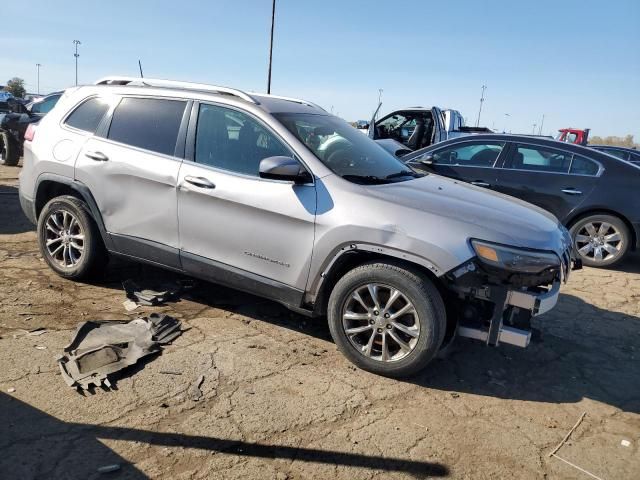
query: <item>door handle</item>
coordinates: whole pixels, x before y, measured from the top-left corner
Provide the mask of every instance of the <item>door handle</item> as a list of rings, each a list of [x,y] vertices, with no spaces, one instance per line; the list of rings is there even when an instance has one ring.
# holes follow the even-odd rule
[[[209,180],[203,177],[198,177],[189,175],[184,177],[185,181],[195,186],[202,188],[206,188],[211,189],[215,188],[215,184]]]
[[[582,192],[573,188],[565,188],[567,189],[562,189],[562,192],[569,195],[581,195],[582,193]]]
[[[91,159],[95,161],[102,161],[100,162],[108,161],[108,157],[104,154],[102,152],[96,151],[88,151],[84,153],[86,157]]]
[[[490,187],[491,185],[489,183],[481,181],[472,181],[470,183],[476,186],[485,187]]]

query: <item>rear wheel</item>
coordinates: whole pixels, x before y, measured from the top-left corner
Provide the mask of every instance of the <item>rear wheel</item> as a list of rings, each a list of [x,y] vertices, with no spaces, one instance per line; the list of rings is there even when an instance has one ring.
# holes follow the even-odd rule
[[[372,262],[353,269],[337,282],[330,296],[328,308],[328,318],[331,334],[337,346],[348,359],[361,368],[377,374],[393,377],[401,377],[413,374],[425,367],[437,354],[445,334],[446,316],[443,300],[430,279],[421,273],[393,263]]]
[[[614,216],[601,214],[584,217],[577,221],[570,229],[576,251],[585,265],[593,267],[603,267],[612,266],[623,260],[630,246],[631,238],[628,227],[622,220]]]
[[[50,200],[44,207],[38,219],[38,238],[40,250],[46,262],[57,274],[63,277],[77,280],[89,278],[100,271],[107,262],[108,256],[103,244],[96,224],[87,212],[86,204],[73,196],[61,196]]]
[[[12,166],[16,166],[19,160],[18,149],[19,146],[17,144],[11,137],[7,132],[0,132],[0,165]]]

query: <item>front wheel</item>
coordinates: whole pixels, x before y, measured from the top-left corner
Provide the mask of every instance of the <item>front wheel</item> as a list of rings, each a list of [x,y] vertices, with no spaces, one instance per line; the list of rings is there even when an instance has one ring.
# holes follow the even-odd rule
[[[624,222],[615,216],[600,214],[585,217],[579,220],[571,227],[570,232],[573,239],[575,249],[585,265],[593,267],[605,267],[612,266],[623,260],[630,246],[631,238],[628,228]]]
[[[426,275],[395,263],[371,262],[354,268],[338,281],[329,297],[328,318],[331,334],[337,346],[347,358],[362,369],[378,374],[391,377],[402,377],[412,375],[425,367],[436,355],[445,335],[446,315],[443,300],[437,289]]]

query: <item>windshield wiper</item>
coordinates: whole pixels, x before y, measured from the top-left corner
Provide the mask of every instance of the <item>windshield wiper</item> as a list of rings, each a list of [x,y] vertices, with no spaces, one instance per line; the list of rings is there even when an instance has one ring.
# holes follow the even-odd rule
[[[390,179],[402,177],[410,176],[414,178],[418,178],[424,175],[422,175],[414,171],[410,170],[404,170],[406,171],[402,171],[391,174],[386,176],[385,179]]]
[[[361,184],[368,184],[372,185],[390,183],[386,180],[388,179],[377,177],[378,176],[366,175],[347,174],[341,176],[346,180]]]

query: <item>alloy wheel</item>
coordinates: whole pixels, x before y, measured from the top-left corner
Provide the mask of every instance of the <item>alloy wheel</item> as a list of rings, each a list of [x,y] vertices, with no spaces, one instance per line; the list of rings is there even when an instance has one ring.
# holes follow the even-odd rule
[[[60,209],[51,213],[47,219],[45,225],[46,230],[45,237],[45,246],[50,257],[60,265],[65,268],[70,268],[76,266],[80,261],[84,252],[85,240],[85,236],[82,227],[75,216],[70,211]]]
[[[609,223],[603,221],[599,222],[589,222],[579,228],[575,236],[574,242],[577,252],[582,256],[595,262],[609,261],[620,255],[623,245],[623,238],[621,233],[616,227]]]
[[[401,360],[411,353],[416,346],[420,333],[420,323],[418,315],[413,305],[406,295],[396,288],[385,284],[371,283],[357,287],[351,292],[344,304],[342,311],[342,326],[347,337],[352,346],[363,355],[369,358],[383,362],[391,362]]]

